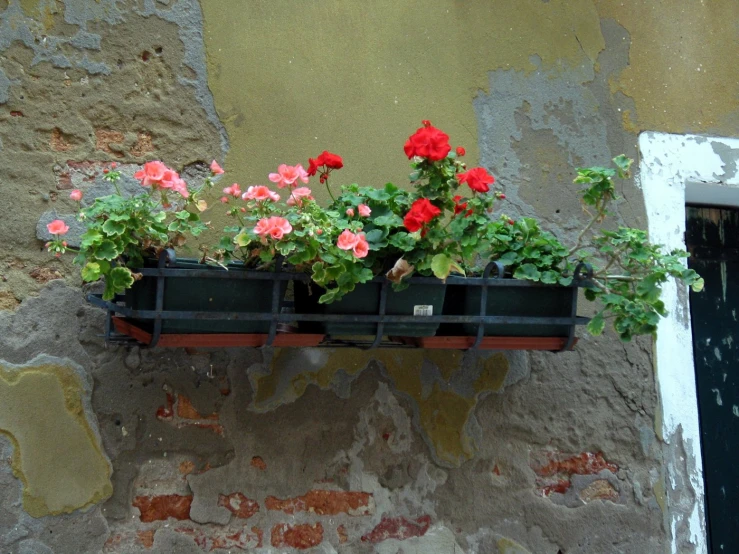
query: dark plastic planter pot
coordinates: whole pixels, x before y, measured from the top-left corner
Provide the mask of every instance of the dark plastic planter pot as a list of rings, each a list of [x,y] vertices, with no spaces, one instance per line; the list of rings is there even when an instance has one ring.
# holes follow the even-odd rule
[[[417,315],[417,321],[410,323],[384,323],[383,335],[391,336],[427,337],[434,336],[439,326],[438,323],[424,322],[424,315],[441,315],[445,297],[446,285],[414,284],[404,290],[397,293],[388,287],[386,307],[386,315]],[[295,305],[296,313],[314,313],[356,315],[377,315],[379,311],[380,298],[382,283],[372,282],[357,285],[354,291],[345,295],[341,300],[330,304],[318,304],[318,299],[324,290],[315,285],[311,285],[312,292],[310,296],[308,285],[295,281]],[[331,336],[366,335],[375,335],[377,328],[376,323],[332,322],[321,323],[317,322],[305,325],[301,322],[301,332],[311,332],[322,331]]]
[[[168,311],[241,312],[271,312],[273,281],[267,280],[206,278],[202,277],[166,277],[165,281],[163,310]],[[179,319],[165,319],[162,323],[162,333],[269,333],[270,321],[242,321]],[[125,292],[125,305],[136,310],[155,310],[157,277],[145,276]],[[205,269],[209,271],[226,273],[223,268],[201,264],[194,260],[179,260],[168,269]],[[153,327],[153,320],[138,320],[143,328],[149,330]],[[229,266],[228,271],[246,271],[240,266]],[[283,293],[287,282],[283,281]]]
[[[492,316],[531,317],[571,317],[573,308],[573,291],[572,287],[550,286],[537,286],[517,287],[498,286],[489,287],[485,315]],[[571,326],[552,324],[484,324],[484,336],[519,337],[567,337]],[[447,300],[445,306],[445,315],[480,315],[481,287],[450,285],[447,291]],[[452,335],[477,335],[478,323],[466,323],[459,325],[446,325],[443,331]]]

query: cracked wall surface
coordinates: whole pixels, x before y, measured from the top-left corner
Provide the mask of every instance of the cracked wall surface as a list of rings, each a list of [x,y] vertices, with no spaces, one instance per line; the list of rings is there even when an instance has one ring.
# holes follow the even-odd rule
[[[302,1],[287,3],[226,0],[0,0],[0,326],[0,540],[2,553],[287,552],[525,554],[658,553],[671,551],[670,509],[692,514],[697,500],[689,487],[677,495],[673,485],[695,479],[693,450],[677,436],[663,443],[650,340],[623,345],[612,336],[583,337],[572,353],[251,349],[148,349],[103,345],[104,314],[86,303],[75,266],[44,253],[37,223],[75,211],[68,191],[78,187],[91,196],[106,192],[101,170],[115,160],[128,175],[145,160],[161,159],[196,180],[211,158],[225,159],[228,179],[260,184],[279,162],[303,162],[326,148],[345,156],[342,182],[405,184],[407,165],[400,148],[406,136],[428,117],[498,177],[509,214],[539,216],[547,228],[567,238],[585,218],[571,182],[573,165],[603,164],[617,153],[638,157],[637,134],[643,130],[736,134],[738,80],[723,60],[737,51],[737,29],[717,22],[737,20],[736,2],[691,3],[595,0],[439,1],[420,10],[409,2]],[[643,193],[629,181],[620,187],[615,221],[646,225]],[[682,552],[696,551],[692,537],[680,538]],[[678,476],[665,484],[665,465]]]

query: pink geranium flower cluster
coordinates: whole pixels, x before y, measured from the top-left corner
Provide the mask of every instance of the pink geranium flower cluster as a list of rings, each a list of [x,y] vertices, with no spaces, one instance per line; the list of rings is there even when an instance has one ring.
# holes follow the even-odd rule
[[[367,256],[369,252],[369,245],[363,232],[356,233],[356,234],[347,229],[346,228],[339,236],[337,240],[337,248],[348,251],[351,250],[356,258],[363,258]]]
[[[275,240],[279,240],[283,238],[284,235],[293,231],[291,224],[285,218],[277,216],[270,217],[259,220],[253,231],[258,235],[264,238],[270,237]]]
[[[287,187],[293,188],[298,186],[298,180],[307,185],[308,181],[308,174],[301,164],[290,166],[286,164],[279,165],[277,173],[270,173],[268,177],[270,181],[276,183],[279,189]]]
[[[134,174],[135,178],[141,181],[142,186],[147,187],[151,187],[154,189],[167,189],[175,191],[185,198],[189,198],[189,193],[185,181],[181,179],[178,173],[170,168],[160,161],[150,161],[145,164],[142,169]]]
[[[261,202],[268,200],[275,202],[279,201],[280,195],[270,190],[267,186],[261,185],[257,185],[248,187],[247,191],[242,195],[242,199],[247,200],[256,200],[257,202]]]

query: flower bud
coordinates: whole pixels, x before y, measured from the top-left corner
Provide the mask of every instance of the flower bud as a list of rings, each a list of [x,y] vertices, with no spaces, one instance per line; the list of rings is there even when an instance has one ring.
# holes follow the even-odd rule
[[[351,208],[350,208],[346,210],[346,215],[350,217],[353,217],[355,214],[353,209]]]
[[[465,148],[460,146],[456,148],[456,152],[457,156],[463,156],[466,154],[466,150],[464,149]]]
[[[319,229],[316,229],[315,233],[318,235],[322,235],[323,233],[322,229],[318,228]]]

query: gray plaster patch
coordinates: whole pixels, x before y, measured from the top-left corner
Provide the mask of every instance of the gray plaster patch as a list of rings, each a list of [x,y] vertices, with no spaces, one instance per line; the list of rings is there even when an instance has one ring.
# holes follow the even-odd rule
[[[203,17],[199,2],[195,0],[180,0],[164,9],[158,6],[156,0],[144,0],[143,7],[138,13],[145,16],[154,15],[166,21],[172,22],[178,25],[179,34],[184,46],[184,64],[194,72],[195,78],[188,78],[182,75],[178,75],[178,80],[181,84],[194,87],[197,100],[204,110],[208,119],[219,131],[221,139],[221,147],[223,155],[229,150],[229,143],[226,131],[217,114],[212,95],[208,86],[207,77],[207,70],[202,30],[203,26]]]
[[[10,78],[9,80],[2,68],[0,68],[0,104],[8,103],[9,97],[9,90],[11,83]]]
[[[110,74],[110,68],[104,63],[90,59],[86,53],[79,56],[75,53],[68,53],[64,46],[71,45],[77,52],[80,48],[85,51],[100,45],[100,37],[91,33],[76,34],[71,36],[59,35],[49,35],[43,24],[25,14],[19,2],[12,2],[0,16],[0,50],[4,50],[17,41],[33,51],[34,55],[31,66],[46,61],[59,68],[79,67],[92,74]],[[116,5],[120,0],[103,0],[93,3],[82,0],[71,0],[65,3],[65,22],[78,26],[84,31],[89,20],[104,20],[110,23],[118,21]],[[50,11],[56,7],[48,7]]]
[[[724,164],[724,171],[722,175],[715,175],[715,176],[719,182],[725,182],[734,178],[737,177],[738,171],[737,164],[739,160],[739,150],[731,148],[729,145],[716,141],[712,141],[711,146],[715,153],[718,154]]]
[[[594,80],[595,74],[592,66],[584,65],[568,70],[546,71],[541,68],[541,60],[535,55],[531,61],[539,68],[530,73],[514,70],[500,70],[489,73],[489,94],[480,93],[473,102],[478,121],[479,141],[482,165],[492,170],[498,177],[498,182],[504,184],[507,197],[521,214],[530,217],[536,216],[532,209],[520,201],[518,191],[521,186],[536,186],[521,182],[520,175],[524,163],[516,152],[515,144],[522,140],[521,124],[517,120],[516,114],[524,110],[532,130],[551,130],[558,142],[568,153],[570,165],[576,165],[576,159],[583,159],[586,165],[602,162],[603,153],[609,152],[606,136],[605,124],[599,115],[599,104],[596,98],[582,83]]]

